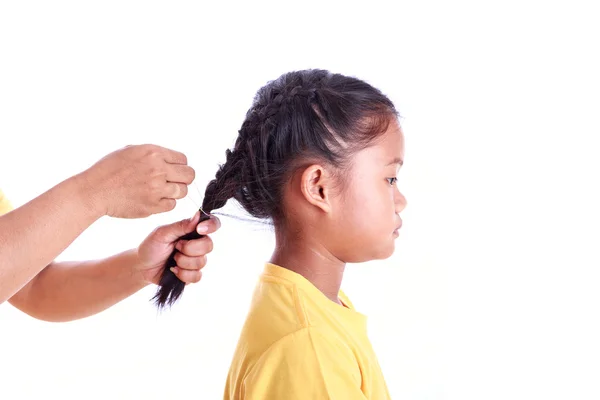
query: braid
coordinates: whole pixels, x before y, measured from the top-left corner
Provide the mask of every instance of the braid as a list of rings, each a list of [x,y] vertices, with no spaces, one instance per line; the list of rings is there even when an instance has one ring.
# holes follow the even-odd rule
[[[219,169],[214,179],[207,185],[201,210],[200,222],[208,220],[210,212],[223,207],[229,198],[239,197],[238,193],[240,190],[240,179],[239,175],[244,173],[244,158],[234,151],[227,150],[226,155],[226,161]],[[163,308],[167,305],[170,306],[177,301],[184,291],[185,284],[169,269],[176,266],[175,256],[178,250],[174,250],[166,261],[156,294],[152,299],[159,308]],[[183,236],[178,240],[192,240],[204,237],[195,230]]]

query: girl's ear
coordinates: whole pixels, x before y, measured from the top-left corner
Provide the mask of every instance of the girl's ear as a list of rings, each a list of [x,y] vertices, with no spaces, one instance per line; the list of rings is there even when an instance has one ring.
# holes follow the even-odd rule
[[[301,192],[305,199],[311,204],[319,208],[323,211],[327,213],[331,212],[331,197],[333,185],[334,184],[332,175],[322,166],[317,164],[313,164],[305,169],[301,176]]]

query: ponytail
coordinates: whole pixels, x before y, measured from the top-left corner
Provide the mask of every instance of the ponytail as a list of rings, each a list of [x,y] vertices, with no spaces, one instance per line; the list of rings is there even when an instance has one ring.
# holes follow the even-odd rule
[[[169,269],[176,266],[175,256],[178,250],[174,250],[166,261],[159,283],[159,287],[155,295],[152,299],[159,309],[163,308],[168,305],[169,307],[177,301],[184,291],[185,284]],[[195,230],[179,238],[178,240],[194,240],[204,237]],[[200,222],[206,221],[210,218],[207,214],[201,213]]]
[[[243,173],[243,162],[240,162],[241,158],[237,156],[233,151],[227,149],[226,156],[226,162],[221,166],[214,179],[209,183],[206,189],[202,206],[200,210],[201,213],[200,222],[208,220],[212,211],[223,207],[230,198],[236,198],[241,190],[239,183],[240,182],[239,175]],[[180,297],[186,285],[169,269],[176,266],[175,256],[178,250],[174,249],[166,262],[159,283],[159,287],[155,295],[152,299],[159,309],[172,306]],[[194,240],[204,237],[195,230],[179,238],[179,240]]]

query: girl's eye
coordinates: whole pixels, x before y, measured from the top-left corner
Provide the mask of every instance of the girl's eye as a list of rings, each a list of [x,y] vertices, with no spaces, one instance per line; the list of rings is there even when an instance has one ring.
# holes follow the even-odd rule
[[[386,178],[386,179],[389,183],[390,185],[394,185],[397,181],[397,177],[394,177],[390,178]]]

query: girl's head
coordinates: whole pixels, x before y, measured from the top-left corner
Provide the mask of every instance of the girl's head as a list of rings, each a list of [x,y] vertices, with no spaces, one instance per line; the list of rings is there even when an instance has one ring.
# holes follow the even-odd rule
[[[278,238],[295,239],[309,238],[341,261],[354,263],[390,257],[394,248],[394,240],[401,222],[399,215],[407,203],[396,187],[396,176],[404,155],[404,143],[396,109],[390,100],[378,90],[361,80],[322,70],[304,70],[287,73],[264,86],[258,91],[242,125],[233,149],[226,151],[226,160],[206,189],[202,209],[207,212],[223,207],[229,198],[235,198],[253,217],[273,219]]]

